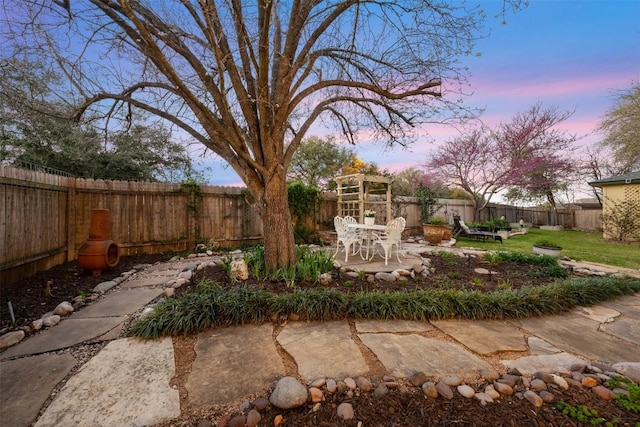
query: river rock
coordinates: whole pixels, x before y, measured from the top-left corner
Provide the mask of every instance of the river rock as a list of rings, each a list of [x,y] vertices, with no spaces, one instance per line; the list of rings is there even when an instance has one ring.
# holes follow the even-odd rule
[[[355,380],[349,377],[350,378],[345,378],[343,382],[344,382],[347,387],[352,390],[355,390],[357,386]]]
[[[263,397],[258,397],[260,398],[255,399],[252,403],[255,409],[259,411],[262,411],[267,408],[267,407],[269,403],[268,399],[267,399]]]
[[[569,385],[565,378],[562,377],[557,375],[553,375],[553,382],[557,385],[564,390],[568,390],[569,386]]]
[[[191,279],[193,275],[193,271],[189,270],[181,272],[178,276],[178,278],[186,279],[187,280],[191,280]],[[248,271],[247,273],[247,279],[248,277]],[[247,280],[245,279],[239,279],[242,280]],[[246,266],[246,262],[244,265]],[[242,261],[243,263],[245,262],[243,261]]]
[[[623,362],[612,365],[616,372],[627,377],[640,385],[640,362]]]
[[[492,398],[494,399],[498,399],[500,397],[500,393],[496,391],[493,385],[492,384],[488,384],[485,388],[485,392],[484,393],[488,395]]]
[[[385,272],[377,272],[375,275],[375,279],[378,280],[388,282],[395,282],[397,279],[395,275],[391,273]]]
[[[269,399],[271,404],[281,409],[289,409],[298,407],[304,404],[307,400],[308,396],[308,392],[305,386],[300,383],[296,378],[287,375],[278,381]]]
[[[495,390],[501,394],[503,394],[509,396],[513,395],[513,388],[507,384],[499,382],[494,382],[493,385]]]
[[[434,399],[438,397],[438,391],[435,384],[430,381],[428,381],[423,384],[422,383],[422,388],[423,392],[426,396]]]
[[[452,399],[454,395],[452,389],[445,383],[441,381],[440,381],[436,384],[436,388],[439,394],[439,395],[448,400]]]
[[[555,397],[553,394],[546,390],[543,390],[539,392],[539,395],[545,403],[549,403],[554,401]]]
[[[309,392],[311,399],[311,401],[314,403],[322,402],[324,400],[324,396],[322,390],[316,387],[311,387],[309,388]]]
[[[604,400],[613,400],[615,396],[614,392],[611,390],[601,385],[597,385],[599,386],[596,386],[591,389],[594,394],[595,394],[600,398]]]
[[[43,319],[43,325],[47,327],[51,327],[57,325],[60,321],[61,319],[59,315],[52,315]]]
[[[409,380],[414,386],[419,387],[423,385],[428,379],[427,375],[423,372],[416,372],[409,377]]]
[[[16,344],[20,342],[25,336],[25,332],[21,330],[16,331],[12,331],[0,336],[0,349],[7,348]]]
[[[53,313],[62,317],[66,316],[73,312],[74,310],[72,304],[67,301],[65,301],[61,303],[53,310]]]
[[[543,371],[537,371],[534,373],[534,377],[543,381],[546,383],[553,383],[553,375],[547,372]]]
[[[326,384],[325,385],[328,392],[333,393],[335,392],[337,388],[337,384],[335,380],[330,378],[326,380]]]
[[[536,378],[531,381],[531,387],[536,391],[546,390],[547,388],[546,382],[540,379]]]
[[[228,427],[245,427],[246,423],[246,417],[241,415],[233,417],[230,421],[229,420]]]
[[[336,412],[338,417],[339,417],[345,420],[350,420],[354,418],[354,411],[353,407],[350,403],[344,402],[339,405]]]
[[[480,393],[475,393],[473,397],[480,401],[481,405],[484,406],[488,404],[489,403],[493,403],[494,399],[489,395],[483,392],[478,392]]]
[[[100,283],[94,287],[93,292],[105,292],[111,289],[117,285],[117,282],[112,280],[113,281],[107,281]]]
[[[457,386],[457,391],[463,396],[467,398],[472,398],[475,394],[475,390],[471,387],[465,384],[464,384]]]
[[[498,381],[500,383],[506,384],[509,386],[513,388],[521,378],[520,376],[508,374],[504,374]]]
[[[389,393],[389,390],[385,384],[381,384],[377,387],[376,387],[373,393],[373,396],[376,398],[380,398]]]
[[[33,330],[38,331],[43,327],[43,319],[37,319],[33,321],[32,321],[30,326]]]
[[[249,274],[248,267],[244,260],[235,260],[231,262],[231,268],[230,275],[232,279],[237,280],[243,281],[249,279]]]
[[[319,280],[320,284],[326,286],[331,284],[333,280],[333,278],[331,272],[328,272],[324,273],[319,276]]]
[[[370,380],[364,377],[360,376],[356,378],[356,384],[359,389],[364,392],[368,392],[374,389],[374,387]]]
[[[524,392],[524,397],[537,408],[539,408],[544,404],[543,400],[538,394],[531,390],[528,390]]]
[[[247,415],[246,420],[246,426],[249,427],[257,427],[260,422],[262,418],[260,414],[257,410],[253,409],[252,408]]]
[[[462,383],[461,379],[457,376],[445,375],[440,378],[441,381],[448,385],[452,387],[456,387]]]

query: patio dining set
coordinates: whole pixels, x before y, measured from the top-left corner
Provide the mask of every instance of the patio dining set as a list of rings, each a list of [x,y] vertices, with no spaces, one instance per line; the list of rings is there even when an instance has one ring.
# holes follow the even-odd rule
[[[401,263],[399,255],[401,242],[401,237],[406,225],[406,220],[402,217],[394,218],[385,225],[375,224],[358,223],[354,217],[348,216],[342,217],[337,215],[334,219],[334,224],[337,235],[336,257],[342,245],[345,252],[345,263],[348,262],[349,255],[354,256],[358,254],[364,260],[371,261],[379,250],[385,261],[385,265],[388,265],[388,261],[394,248],[398,262]]]

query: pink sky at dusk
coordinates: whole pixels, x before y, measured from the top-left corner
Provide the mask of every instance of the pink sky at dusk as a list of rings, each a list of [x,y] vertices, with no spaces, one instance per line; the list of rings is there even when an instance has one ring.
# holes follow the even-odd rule
[[[486,110],[480,118],[485,124],[496,125],[540,102],[543,107],[556,107],[563,111],[575,111],[572,117],[558,128],[583,138],[578,141],[579,147],[589,146],[599,140],[596,130],[605,112],[613,106],[617,95],[640,79],[640,1],[634,0],[548,1],[530,0],[528,7],[514,14],[506,15],[507,25],[500,25],[500,18],[492,17],[502,9],[502,0],[479,2],[487,13],[487,27],[492,33],[477,44],[476,50],[480,55],[467,58],[464,63],[469,69],[467,106]],[[406,149],[399,147],[389,150],[374,141],[362,141],[353,148],[360,158],[394,172],[411,167],[422,167],[437,145],[460,134],[458,129],[442,125],[431,125],[425,129],[429,136],[420,136],[416,143]],[[217,162],[209,183],[216,185],[242,185],[240,180],[230,168],[222,170]],[[310,135],[322,136],[322,128],[316,128]]]

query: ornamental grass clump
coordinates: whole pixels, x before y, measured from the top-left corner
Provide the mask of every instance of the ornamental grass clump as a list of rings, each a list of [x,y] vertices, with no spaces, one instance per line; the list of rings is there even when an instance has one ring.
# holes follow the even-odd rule
[[[295,315],[304,320],[326,321],[343,319],[349,317],[357,319],[432,320],[455,318],[476,319],[508,319],[566,312],[577,305],[587,306],[605,300],[640,291],[640,279],[628,278],[599,277],[564,280],[541,286],[526,286],[519,289],[504,289],[490,293],[453,289],[438,289],[392,292],[383,291],[361,292],[353,295],[321,287],[279,294],[262,289],[241,286],[228,288],[209,281],[200,282],[195,292],[164,300],[157,304],[154,311],[135,322],[129,329],[128,334],[152,339],[160,336],[195,333],[211,327],[255,323],[259,324],[283,316]]]

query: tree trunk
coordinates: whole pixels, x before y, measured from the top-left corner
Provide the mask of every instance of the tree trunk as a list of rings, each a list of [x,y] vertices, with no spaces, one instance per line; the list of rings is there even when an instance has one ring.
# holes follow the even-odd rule
[[[268,268],[275,269],[296,263],[296,252],[291,215],[288,206],[288,192],[284,173],[275,173],[266,184],[261,208],[261,213],[263,225],[265,256],[265,261]]]

